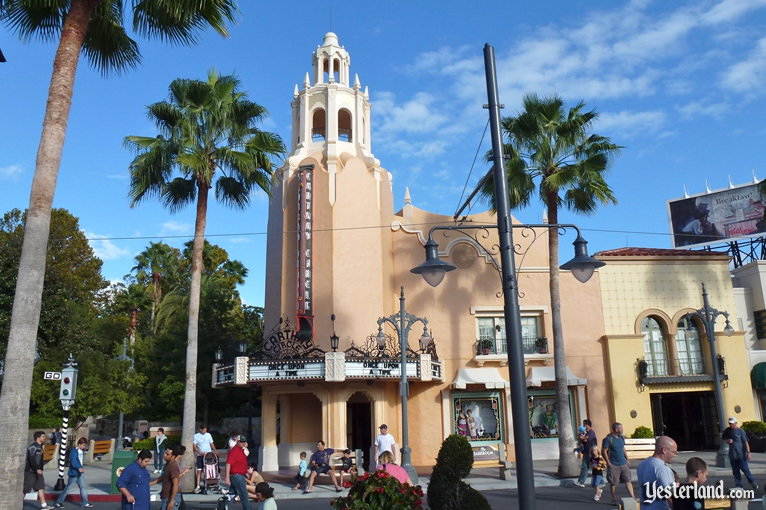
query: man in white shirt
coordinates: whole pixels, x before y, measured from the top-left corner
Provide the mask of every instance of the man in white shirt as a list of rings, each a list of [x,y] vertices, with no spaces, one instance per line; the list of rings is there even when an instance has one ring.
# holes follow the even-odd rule
[[[395,442],[395,438],[390,434],[388,434],[386,423],[379,426],[380,433],[376,438],[374,444],[374,458],[376,463],[377,463],[382,453],[386,451],[390,452],[394,458],[394,462],[396,462],[396,454],[394,446]]]
[[[196,455],[196,487],[194,491],[196,493],[201,493],[201,486],[200,484],[202,473],[204,466],[204,454],[212,451],[216,449],[212,437],[208,432],[207,425],[201,425],[198,433],[196,433],[193,438],[193,448]]]

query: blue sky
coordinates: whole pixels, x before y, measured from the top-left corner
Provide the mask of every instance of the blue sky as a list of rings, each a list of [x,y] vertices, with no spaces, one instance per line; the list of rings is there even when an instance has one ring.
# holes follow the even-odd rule
[[[180,246],[193,232],[193,207],[173,216],[157,203],[147,202],[131,210],[127,196],[130,154],[122,145],[123,136],[156,134],[145,114],[145,105],[167,98],[167,86],[176,77],[203,79],[210,68],[238,75],[251,99],[267,107],[271,114],[263,128],[277,132],[289,143],[291,94],[311,67],[311,54],[328,30],[336,32],[351,57],[351,69],[369,89],[372,103],[372,151],[394,178],[395,210],[402,206],[405,187],[409,187],[415,206],[451,216],[456,208],[487,120],[482,48],[487,42],[495,46],[500,98],[505,115],[517,113],[524,93],[559,94],[571,105],[581,100],[601,114],[595,131],[625,147],[607,176],[620,202],[586,218],[563,213],[560,219],[583,227],[591,252],[625,246],[671,247],[665,201],[683,196],[685,185],[690,195],[724,187],[766,177],[763,161],[766,61],[766,0],[529,2],[325,2],[291,1],[265,4],[242,0],[240,18],[227,39],[205,33],[197,47],[176,48],[139,39],[144,64],[135,70],[104,78],[81,61],[54,205],[78,216],[104,266],[104,276],[115,281],[130,271],[134,256],[153,239]],[[0,46],[9,62],[0,65],[3,135],[0,144],[0,210],[27,207],[55,45],[34,41],[23,43],[5,27],[0,27]],[[210,241],[221,245],[251,270],[241,296],[250,304],[263,305],[267,198],[259,195],[245,212],[211,204],[207,229]],[[541,204],[513,213],[523,222],[541,221]],[[487,167],[479,160],[469,181],[469,192]],[[479,151],[483,154],[490,146],[488,137]]]

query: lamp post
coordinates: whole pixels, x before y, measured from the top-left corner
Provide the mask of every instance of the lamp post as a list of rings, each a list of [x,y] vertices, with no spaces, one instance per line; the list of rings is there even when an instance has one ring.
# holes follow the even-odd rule
[[[118,426],[118,434],[117,443],[115,447],[118,451],[123,449],[123,441],[124,437],[123,433],[124,423],[124,414],[121,409],[119,413]],[[123,347],[122,354],[116,357],[117,360],[122,361],[130,361],[130,369],[132,369],[134,361],[131,357],[127,355],[127,343],[126,339],[123,339]]]
[[[409,448],[408,433],[408,388],[406,355],[408,344],[408,334],[412,326],[418,322],[424,324],[424,332],[420,339],[423,344],[423,337],[429,337],[426,329],[429,321],[425,318],[417,317],[405,312],[405,299],[403,286],[401,287],[400,296],[400,309],[399,313],[377,319],[379,330],[376,340],[379,346],[385,344],[385,335],[382,330],[382,325],[387,322],[395,328],[399,341],[401,353],[401,364],[400,369],[401,375],[400,390],[402,402],[402,433],[401,466],[406,469],[413,483],[418,484],[418,476],[411,462],[411,449]]]
[[[517,291],[517,282],[514,258],[512,231],[508,185],[503,165],[503,151],[494,52],[493,46],[485,44],[484,55],[492,145],[493,176],[497,214],[497,225],[438,226],[431,229],[426,246],[426,262],[410,271],[421,274],[430,285],[437,286],[448,272],[456,268],[438,258],[438,244],[433,240],[432,233],[437,230],[497,229],[499,240],[500,268],[504,306],[504,317],[507,335],[506,339],[511,396],[510,404],[514,426],[514,437],[520,510],[535,510],[536,503],[530,438],[525,426],[529,421],[520,312]],[[575,244],[575,258],[560,267],[571,270],[579,281],[584,282],[590,278],[595,268],[605,265],[587,255],[586,242],[575,225],[544,225],[518,226],[522,228],[538,227],[551,228],[574,228],[579,233]],[[465,202],[470,201],[487,179],[488,174]]]
[[[715,309],[710,307],[707,293],[704,282],[702,284],[703,308],[697,310],[688,315],[700,317],[704,324],[707,338],[709,342],[714,383],[714,388],[717,414],[721,435],[725,427],[726,421],[724,407],[725,409],[721,385],[721,375],[715,340],[715,322],[719,315],[725,316],[725,327],[723,331],[727,337],[732,336],[734,329],[730,324],[728,312]],[[728,455],[728,447],[719,434],[720,445],[716,455],[716,466],[726,468],[730,467]]]

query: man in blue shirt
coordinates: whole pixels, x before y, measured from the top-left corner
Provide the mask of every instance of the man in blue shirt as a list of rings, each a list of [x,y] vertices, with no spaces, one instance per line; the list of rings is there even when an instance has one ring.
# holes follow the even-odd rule
[[[743,486],[741,472],[744,472],[747,479],[754,490],[757,490],[759,487],[749,469],[748,463],[750,459],[750,448],[747,434],[738,425],[736,418],[730,417],[728,421],[730,426],[724,430],[722,436],[723,440],[729,445],[729,458],[736,486],[742,488]]]
[[[313,453],[310,459],[311,474],[306,488],[303,494],[312,492],[314,481],[318,474],[327,473],[329,474],[335,488],[336,492],[341,492],[342,488],[339,486],[334,468],[330,463],[330,459],[335,450],[331,448],[326,448],[323,440],[317,441],[317,451]]]
[[[583,419],[583,427],[585,427],[585,432],[578,437],[578,443],[582,450],[582,455],[581,470],[575,485],[579,487],[585,487],[585,483],[590,467],[590,452],[593,447],[597,446],[598,442],[596,434],[592,427],[592,422],[588,419]]]
[[[637,469],[640,497],[640,509],[645,510],[671,510],[669,499],[671,489],[675,484],[675,473],[668,465],[677,454],[677,444],[673,439],[667,436],[661,436],[656,439],[655,448],[653,455],[639,463]]]
[[[625,449],[625,444],[623,436],[623,427],[621,423],[615,422],[612,425],[610,434],[605,437],[602,443],[602,454],[605,458],[607,465],[607,480],[610,485],[613,504],[617,505],[616,494],[616,487],[618,483],[625,483],[626,488],[631,497],[635,499],[631,478],[630,465]]]
[[[138,454],[137,460],[126,467],[122,472],[117,480],[116,485],[122,495],[122,510],[150,510],[150,491],[149,487],[150,479],[148,471],[146,469],[152,459],[152,453],[148,450],[141,450]]]

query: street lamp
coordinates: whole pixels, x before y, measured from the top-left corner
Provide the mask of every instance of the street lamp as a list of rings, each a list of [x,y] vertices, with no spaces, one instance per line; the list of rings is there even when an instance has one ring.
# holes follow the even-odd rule
[[[729,313],[725,311],[720,311],[710,307],[704,282],[702,284],[703,308],[697,310],[687,315],[690,316],[695,316],[701,319],[704,324],[707,338],[710,346],[711,358],[717,414],[719,423],[719,428],[722,435],[726,422],[724,408],[724,403],[721,386],[720,358],[717,354],[714,329],[716,320],[720,314],[725,317],[725,327],[723,331],[727,337],[731,337],[734,331],[729,320]],[[716,454],[716,466],[725,468],[730,467],[728,456],[728,445],[722,440],[722,436],[719,435],[720,446]]]
[[[124,436],[123,432],[124,424],[124,414],[121,409],[119,413],[118,426],[118,435],[116,447],[116,450],[123,450],[123,442]],[[131,357],[127,355],[127,340],[123,338],[123,345],[122,354],[116,357],[117,360],[122,361],[129,361],[130,365],[129,369],[133,370],[134,366],[134,361]]]
[[[406,469],[413,483],[418,484],[418,476],[411,462],[411,451],[409,447],[408,434],[408,391],[406,355],[408,346],[408,334],[412,326],[419,321],[424,327],[424,331],[420,341],[422,346],[423,338],[427,338],[426,344],[431,341],[427,331],[428,320],[405,312],[405,299],[403,286],[401,287],[400,298],[400,311],[396,314],[377,319],[379,330],[376,340],[380,349],[381,345],[385,346],[385,335],[382,331],[382,325],[387,322],[395,328],[400,343],[401,361],[400,369],[401,375],[400,390],[402,401],[402,433],[401,466]]]
[[[333,330],[333,332],[330,338],[330,342],[333,352],[336,352],[339,345],[339,338],[336,334],[335,329],[335,314],[331,314],[331,318]]]

